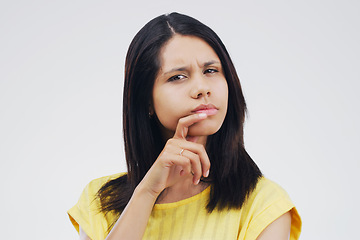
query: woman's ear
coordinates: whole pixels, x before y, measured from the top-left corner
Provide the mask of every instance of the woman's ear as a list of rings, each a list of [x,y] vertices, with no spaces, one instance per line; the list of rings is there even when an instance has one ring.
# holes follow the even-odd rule
[[[153,117],[155,113],[152,103],[150,103],[149,106],[149,118],[152,118]]]

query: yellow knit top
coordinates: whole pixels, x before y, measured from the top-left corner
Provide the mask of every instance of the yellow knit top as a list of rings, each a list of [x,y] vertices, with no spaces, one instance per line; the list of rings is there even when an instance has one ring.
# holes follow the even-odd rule
[[[292,217],[290,240],[294,240],[298,239],[301,231],[301,220],[299,215],[288,195],[280,186],[266,178],[262,177],[259,181],[255,189],[249,196],[241,209],[235,209],[219,211],[215,209],[210,215],[205,209],[210,192],[210,186],[202,192],[192,197],[173,203],[159,204],[155,204],[150,217],[144,234],[143,239],[172,239],[192,239],[196,240],[207,239],[225,239],[255,240],[267,226],[283,214],[290,210]],[[109,231],[109,226],[116,220],[116,216],[111,214],[105,215],[99,211],[99,199],[95,198],[97,192],[101,187],[105,183],[120,176],[120,174],[115,174],[110,176],[104,177],[91,181],[85,188],[77,204],[68,211],[70,219],[77,231],[79,231],[79,225],[92,240],[101,240],[105,239]],[[131,229],[131,231],[136,231],[136,229]]]

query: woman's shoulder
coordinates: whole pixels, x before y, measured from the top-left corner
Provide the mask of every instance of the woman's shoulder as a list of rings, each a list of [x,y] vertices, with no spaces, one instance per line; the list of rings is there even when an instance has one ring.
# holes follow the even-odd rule
[[[301,219],[299,214],[287,192],[277,183],[265,177],[261,177],[258,182],[255,189],[251,193],[244,204],[242,211],[245,217],[244,221],[249,218],[251,219],[247,226],[247,235],[252,236],[250,239],[254,239],[272,222],[284,214],[290,211],[292,219],[291,218],[292,225],[291,230],[290,239],[298,239],[301,231]]]
[[[68,210],[68,214],[73,225],[78,232],[79,230],[79,225],[91,239],[105,239],[108,226],[108,219],[115,217],[111,214],[106,216],[99,214],[100,205],[100,200],[97,196],[99,189],[107,182],[125,175],[127,173],[119,173],[97,178],[90,181],[85,187],[82,192],[78,201],[72,208]]]
[[[79,199],[77,205],[85,207],[85,208],[90,207],[97,209],[100,205],[99,198],[97,198],[99,190],[108,182],[112,180],[116,179],[122,176],[126,175],[126,173],[116,173],[118,174],[114,174],[98,178],[92,180],[84,187]]]
[[[269,195],[280,196],[288,196],[287,192],[277,183],[265,177],[261,177],[258,182],[255,189],[254,190],[253,194],[263,196],[263,195],[269,197]]]
[[[123,173],[118,173],[110,175],[97,178],[92,180],[86,185],[85,190],[86,191],[87,191],[90,193],[97,193],[98,190],[106,183],[110,181],[118,178],[127,174],[126,172],[121,172]]]
[[[258,182],[254,190],[249,194],[247,199],[244,204],[244,210],[251,212],[261,212],[265,209],[268,209],[269,207],[282,206],[286,206],[287,210],[291,209],[294,206],[288,194],[280,185],[273,181],[265,177],[261,177]]]

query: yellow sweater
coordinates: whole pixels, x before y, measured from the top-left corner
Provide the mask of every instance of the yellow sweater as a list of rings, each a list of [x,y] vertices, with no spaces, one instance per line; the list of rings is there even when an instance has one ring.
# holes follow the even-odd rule
[[[295,240],[299,238],[301,227],[301,220],[297,211],[286,192],[277,184],[263,177],[258,183],[255,190],[251,194],[241,209],[236,209],[220,211],[214,210],[210,215],[205,208],[210,192],[210,187],[195,196],[177,202],[164,204],[155,204],[150,217],[144,234],[143,239],[192,239],[196,240],[207,239],[255,240],[259,235],[269,224],[288,211],[291,211],[292,218],[291,233],[290,240]],[[115,220],[115,216],[111,214],[105,215],[99,212],[99,200],[94,198],[97,192],[103,184],[112,179],[119,177],[120,173],[110,176],[104,177],[91,181],[85,188],[77,204],[68,211],[70,220],[78,232],[80,224],[82,228],[92,240],[102,240],[106,238],[110,224]],[[131,229],[133,232],[137,229]]]

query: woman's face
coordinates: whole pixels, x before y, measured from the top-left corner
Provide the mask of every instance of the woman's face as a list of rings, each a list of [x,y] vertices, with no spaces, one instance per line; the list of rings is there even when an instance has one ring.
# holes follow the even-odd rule
[[[188,136],[202,136],[206,137],[215,133],[219,130],[224,120],[227,111],[228,97],[228,88],[220,60],[212,48],[202,39],[192,36],[184,36],[175,34],[161,49],[159,58],[161,65],[153,86],[153,109],[163,128],[163,134],[166,139],[172,137],[180,118],[203,112],[207,113],[207,118],[191,126],[188,132]]]

